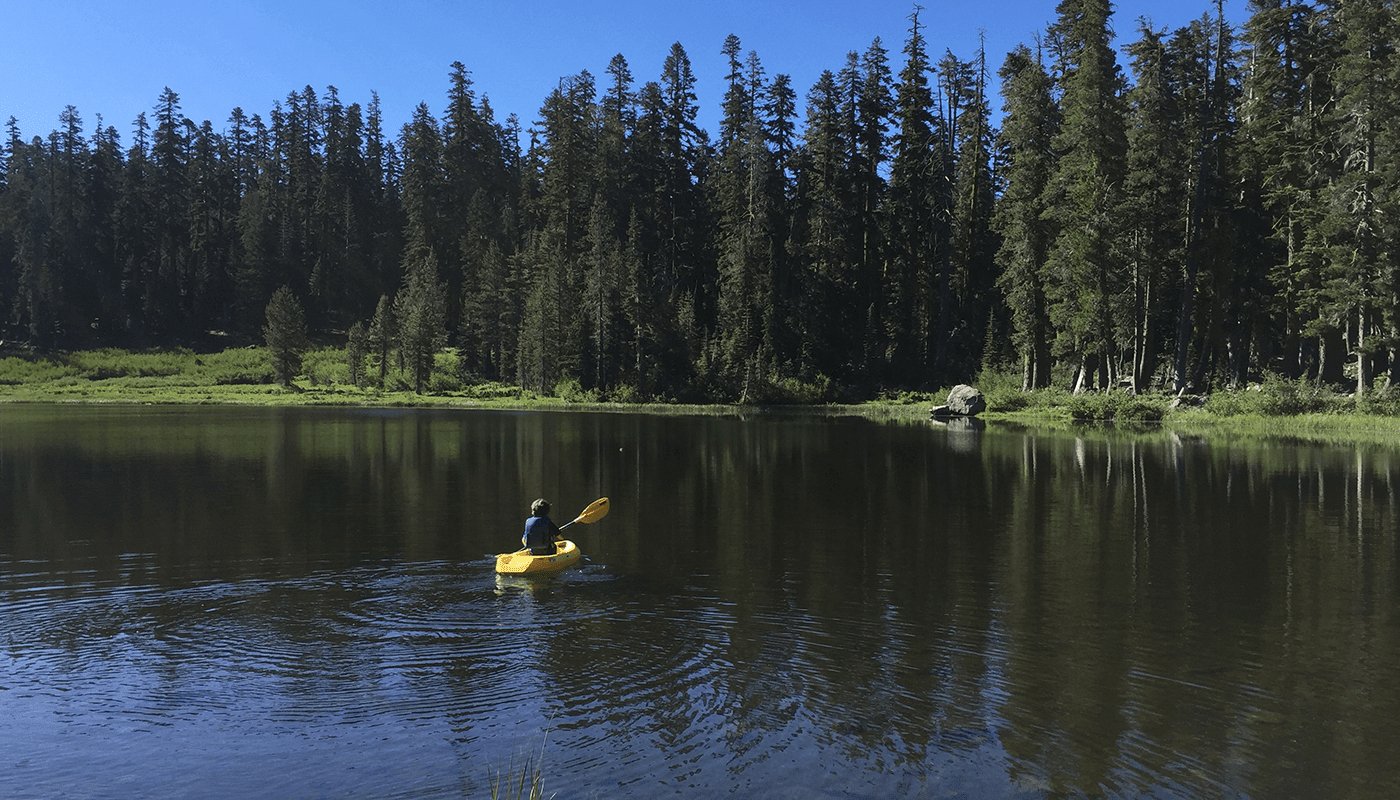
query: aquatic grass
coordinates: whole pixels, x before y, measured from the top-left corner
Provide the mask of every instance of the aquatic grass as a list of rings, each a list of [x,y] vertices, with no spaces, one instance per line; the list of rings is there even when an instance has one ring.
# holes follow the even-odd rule
[[[533,758],[527,753],[523,765],[517,770],[514,763],[514,757],[504,773],[497,769],[491,777],[490,796],[492,800],[544,800],[544,777],[542,768],[549,729],[545,729],[540,742],[538,756]]]
[[[545,796],[543,771],[539,762],[527,757],[522,767],[517,770],[513,762],[505,772],[498,770],[491,776],[490,791],[490,800],[542,800]]]

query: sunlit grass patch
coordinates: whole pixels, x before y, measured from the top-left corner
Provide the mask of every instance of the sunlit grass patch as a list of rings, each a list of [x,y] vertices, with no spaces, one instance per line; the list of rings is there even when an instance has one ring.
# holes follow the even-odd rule
[[[30,359],[15,357],[0,358],[0,385],[11,386],[50,382],[76,375],[77,371],[69,365],[49,359]]]

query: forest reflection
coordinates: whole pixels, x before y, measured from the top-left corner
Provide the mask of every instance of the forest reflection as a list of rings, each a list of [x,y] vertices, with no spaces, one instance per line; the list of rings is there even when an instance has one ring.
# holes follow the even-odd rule
[[[1399,788],[1390,756],[1400,718],[1396,495],[1400,454],[1383,447],[1196,440],[1165,432],[957,430],[825,416],[689,417],[559,413],[204,410],[8,411],[0,424],[0,604],[38,596],[69,612],[60,625],[5,628],[10,649],[63,644],[71,671],[89,669],[94,641],[122,627],[116,589],[149,588],[137,605],[161,632],[145,645],[166,665],[241,654],[284,680],[282,712],[295,721],[358,695],[366,714],[438,714],[467,749],[483,747],[505,719],[546,719],[575,789],[667,785],[717,788],[819,782],[831,791],[920,793],[932,785],[1029,793],[1371,794]],[[550,496],[561,518],[606,493],[615,509],[606,522],[575,535],[593,563],[574,577],[538,585],[497,587],[483,558],[513,544],[530,498]],[[209,639],[196,649],[171,646],[194,629]],[[568,696],[527,690],[567,678]],[[61,605],[76,598],[95,600],[89,611]],[[401,675],[404,686],[387,691],[384,675]],[[194,621],[194,604],[220,610]]]

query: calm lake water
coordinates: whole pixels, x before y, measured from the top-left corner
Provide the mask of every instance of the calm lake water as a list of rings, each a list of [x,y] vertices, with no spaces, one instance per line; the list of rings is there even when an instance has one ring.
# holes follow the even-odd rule
[[[553,413],[0,406],[0,797],[487,797],[491,775],[535,758],[557,797],[956,797],[1127,796],[1394,797],[1400,794],[1400,450],[1370,447],[1185,440],[1163,433],[979,431],[802,415],[729,418]],[[554,580],[497,579],[491,553],[515,548],[530,499],[544,495],[561,523],[598,496],[611,496],[612,514],[575,535],[589,562]]]

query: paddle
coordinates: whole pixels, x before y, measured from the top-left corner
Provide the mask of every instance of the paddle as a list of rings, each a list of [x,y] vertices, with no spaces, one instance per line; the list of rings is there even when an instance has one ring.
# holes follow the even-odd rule
[[[606,497],[602,497],[592,503],[588,506],[574,519],[560,528],[560,531],[575,523],[580,522],[584,524],[591,524],[606,516],[609,510],[609,499]]]

